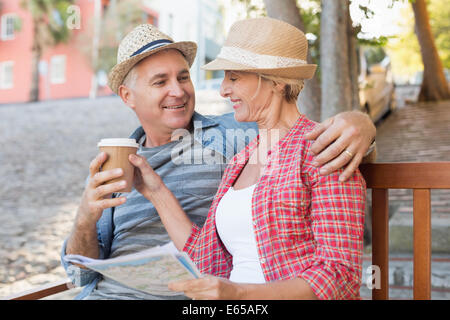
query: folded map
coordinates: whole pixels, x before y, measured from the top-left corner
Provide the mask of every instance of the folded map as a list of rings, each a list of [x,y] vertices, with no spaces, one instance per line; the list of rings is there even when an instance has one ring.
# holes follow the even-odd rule
[[[112,279],[128,287],[136,289],[153,295],[170,296],[178,295],[181,293],[172,291],[168,289],[168,283],[172,281],[194,279],[202,276],[188,255],[184,252],[179,252],[175,247],[172,242],[162,246],[158,246],[141,252],[104,260],[93,259],[78,255],[66,255],[64,259],[69,262],[79,264],[100,273],[105,277]]]

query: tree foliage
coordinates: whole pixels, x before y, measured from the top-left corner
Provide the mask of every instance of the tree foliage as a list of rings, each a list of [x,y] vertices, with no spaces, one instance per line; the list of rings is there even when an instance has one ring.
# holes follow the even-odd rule
[[[52,46],[62,42],[66,42],[70,39],[71,31],[66,25],[66,21],[69,15],[67,8],[74,3],[74,0],[22,0],[21,6],[31,14],[34,23],[38,24],[37,29],[38,33],[34,35],[35,38],[43,47],[48,46]]]
[[[128,33],[138,25],[144,23],[144,16],[141,7],[140,1],[136,0],[118,0],[116,3],[116,7],[112,6],[108,7],[103,17],[102,26],[102,34],[100,44],[99,61],[98,70],[109,70],[116,64],[117,54],[117,49],[121,39]]]
[[[69,14],[67,8],[74,3],[74,0],[21,0],[21,6],[32,15],[33,30],[32,59],[32,78],[29,101],[38,101],[39,97],[39,64],[43,51],[48,47],[54,46],[62,42],[67,42],[70,38],[71,32],[66,23]]]
[[[117,56],[117,50],[120,43],[121,39],[135,27],[140,24],[145,23],[144,15],[141,6],[141,0],[117,0],[111,2],[105,9],[102,16],[100,33],[98,64],[92,66],[95,71],[103,70],[107,72],[116,64]],[[92,18],[87,29],[92,31],[84,33],[78,40],[79,46],[88,60],[91,60],[93,38],[94,22],[94,18]]]
[[[319,46],[320,42],[321,0],[297,0],[297,6],[304,25],[304,32],[307,36],[309,41],[309,49],[313,60],[312,62],[320,66],[320,50]],[[385,47],[391,37],[382,36],[370,39],[364,36],[361,32],[361,26],[357,24],[354,24],[355,36],[357,37],[358,45],[374,47]],[[232,2],[238,2],[243,3],[247,11],[247,17],[265,16],[267,15],[262,1],[254,0],[232,0]],[[372,18],[375,13],[371,10],[369,6],[359,5],[358,8],[364,15],[368,19]],[[316,75],[320,78],[320,68],[319,68]],[[393,6],[394,2],[399,0],[393,0],[389,6]]]
[[[422,60],[424,66],[423,79],[418,98],[419,101],[437,101],[446,99],[450,99],[450,92],[444,72],[443,65],[439,56],[430,22],[427,3],[426,0],[415,0],[412,4],[412,9],[414,13],[415,27],[415,32],[419,41]]]
[[[398,24],[401,31],[397,36],[390,39],[386,46],[388,52],[392,60],[393,72],[398,75],[403,75],[401,81],[414,80],[414,75],[418,74],[419,71],[423,71],[423,66],[419,43],[414,30],[415,25],[413,12],[410,5],[402,9]],[[438,53],[444,68],[450,69],[450,19],[447,18],[450,16],[450,7],[445,0],[428,0],[427,3],[431,27]]]
[[[450,6],[447,0],[429,0],[428,5],[428,9],[432,31],[435,39],[435,43],[437,47],[439,55],[443,64],[444,68],[450,69]]]

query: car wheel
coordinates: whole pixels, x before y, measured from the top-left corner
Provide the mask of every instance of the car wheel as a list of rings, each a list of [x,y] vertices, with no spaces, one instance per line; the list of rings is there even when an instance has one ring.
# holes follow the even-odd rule
[[[395,110],[397,106],[395,90],[395,87],[394,90],[392,92],[389,104],[389,112],[391,112]]]
[[[370,116],[370,108],[368,104],[367,103],[364,105],[364,109],[366,113]]]

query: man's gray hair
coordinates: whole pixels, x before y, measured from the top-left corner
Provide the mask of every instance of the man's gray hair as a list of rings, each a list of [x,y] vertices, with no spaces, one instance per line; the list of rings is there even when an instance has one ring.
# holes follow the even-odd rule
[[[127,74],[122,83],[124,85],[129,88],[134,88],[134,87],[136,83],[138,74],[137,73],[136,66],[137,65],[133,66]]]

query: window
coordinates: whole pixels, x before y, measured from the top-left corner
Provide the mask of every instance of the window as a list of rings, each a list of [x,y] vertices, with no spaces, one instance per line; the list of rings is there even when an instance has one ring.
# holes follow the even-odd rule
[[[50,82],[53,84],[60,84],[65,83],[66,79],[65,75],[66,71],[66,56],[64,55],[56,55],[51,58],[50,65]]]
[[[12,61],[7,61],[3,62],[0,62],[0,89],[9,89],[13,88],[13,70],[14,62]]]
[[[1,29],[1,33],[0,35],[2,40],[10,40],[14,39],[14,27],[16,16],[15,14],[6,14],[1,17],[1,23],[0,27]]]

